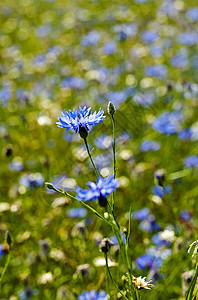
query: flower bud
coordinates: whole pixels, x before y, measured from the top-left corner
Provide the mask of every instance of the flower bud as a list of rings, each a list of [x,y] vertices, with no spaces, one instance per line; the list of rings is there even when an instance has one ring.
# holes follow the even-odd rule
[[[11,247],[12,241],[11,237],[8,230],[7,232],[6,230],[6,241],[9,246],[10,249]]]
[[[49,189],[52,189],[53,191],[54,187],[53,184],[48,182],[45,182],[45,186]]]
[[[108,103],[108,107],[107,110],[109,115],[113,116],[113,115],[116,111],[116,109],[112,102],[111,101]]]

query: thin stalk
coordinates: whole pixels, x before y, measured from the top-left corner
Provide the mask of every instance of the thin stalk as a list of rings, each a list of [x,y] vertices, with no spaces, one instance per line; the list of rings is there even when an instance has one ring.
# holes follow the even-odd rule
[[[117,285],[112,277],[108,264],[108,260],[107,255],[105,252],[105,257],[106,265],[108,272],[110,278],[113,284],[117,290],[124,298],[124,299],[129,300],[122,292]]]
[[[127,240],[125,245],[122,237],[120,231],[119,225],[116,219],[113,211],[109,202],[107,200],[110,210],[110,211],[114,219],[116,226],[114,228],[115,233],[117,237],[119,245],[123,255],[123,257],[125,261],[126,267],[128,271],[129,283],[131,295],[134,298],[132,299],[136,299],[136,295],[135,294],[133,285],[132,281],[131,272],[131,267],[128,255],[128,244]]]
[[[113,156],[114,162],[113,160],[114,174],[114,180],[116,176],[116,160],[115,145],[115,121],[113,115],[110,115],[111,117],[113,129],[113,142],[112,146],[113,152]]]
[[[113,129],[113,142],[112,146],[113,152],[113,160],[114,176],[114,180],[116,176],[116,160],[115,145],[115,121],[113,115],[114,114],[109,115],[111,116],[111,118]],[[112,197],[112,207],[114,211],[115,201],[115,192],[113,192]]]
[[[66,192],[62,189],[61,188],[57,189],[51,184],[50,183],[46,183],[46,186],[48,186],[48,189],[50,185],[50,189],[51,189],[63,195],[65,195],[71,198],[80,203],[87,208],[93,213],[95,214],[101,219],[105,222],[112,227],[112,224],[100,214],[93,208],[87,204],[83,201],[79,201],[76,197]]]
[[[109,274],[107,264],[106,266],[106,285],[107,293],[109,296],[111,300],[110,288],[109,281]]]
[[[8,267],[10,261],[11,251],[11,247],[9,247],[9,251],[5,265],[2,272],[0,276],[0,296],[2,292],[2,284],[3,278]]]
[[[99,174],[93,160],[88,146],[87,140],[85,137],[84,141],[86,148],[88,154],[92,164],[95,172],[98,178],[99,176]]]

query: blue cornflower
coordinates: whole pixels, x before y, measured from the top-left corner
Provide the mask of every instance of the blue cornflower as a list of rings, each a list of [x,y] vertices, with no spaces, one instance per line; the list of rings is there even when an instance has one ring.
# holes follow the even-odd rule
[[[78,200],[81,201],[98,200],[100,206],[104,207],[108,204],[107,203],[106,197],[110,195],[111,193],[115,191],[115,188],[119,187],[119,183],[118,179],[114,179],[114,174],[111,174],[110,176],[103,178],[100,175],[99,177],[96,182],[97,183],[92,182],[88,182],[87,184],[89,188],[89,190],[82,189],[79,187],[76,188],[77,196]]]
[[[154,216],[149,214],[145,219],[143,219],[139,225],[140,229],[146,232],[158,231],[160,228],[160,227],[156,221]]]
[[[148,76],[155,77],[164,78],[167,74],[167,67],[163,65],[152,65],[148,66],[145,70],[145,74]]]
[[[141,105],[145,107],[149,107],[154,101],[155,103],[156,97],[154,93],[136,93],[133,98],[134,102],[136,102],[136,103]]]
[[[97,44],[100,40],[101,38],[100,33],[95,30],[94,30],[92,31],[91,31],[86,35],[83,36],[81,40],[81,44],[84,46],[88,46]]]
[[[105,291],[100,292],[93,290],[89,291],[91,292],[85,291],[78,297],[78,300],[107,300],[108,298],[108,297]]]
[[[79,208],[71,208],[67,213],[67,215],[71,218],[82,218],[86,216],[87,212],[88,211],[84,208],[83,207]]]
[[[179,139],[184,140],[190,140],[192,136],[192,132],[191,128],[189,128],[181,130],[178,134]]]
[[[156,151],[160,149],[161,144],[157,142],[146,139],[141,143],[140,148],[143,152],[152,151],[150,150]]]
[[[180,219],[183,221],[190,221],[192,218],[192,213],[188,210],[182,210],[180,214]]]
[[[179,54],[173,57],[172,56],[171,63],[173,67],[184,68],[187,66],[188,62],[188,58],[186,54],[180,53]]]
[[[159,132],[162,133],[169,135],[174,133],[177,131],[180,124],[183,118],[181,111],[167,112],[169,111],[165,112],[164,112],[153,121],[152,127]]]
[[[149,216],[150,212],[150,210],[146,207],[144,208],[143,208],[139,210],[133,212],[132,216],[136,219],[141,221],[145,219]]]
[[[179,34],[177,40],[178,38],[178,42],[183,45],[195,45],[198,41],[198,33],[194,31],[190,32],[187,32]]]
[[[163,196],[164,198],[164,191],[162,187],[158,185],[155,185],[152,190],[153,194],[154,194],[162,198]]]
[[[198,156],[196,155],[192,155],[187,157],[186,158],[184,161],[185,167],[187,168],[194,167],[198,167]]]
[[[41,186],[44,184],[44,180],[42,174],[38,173],[27,173],[22,176],[21,177],[19,181],[21,186],[32,189],[36,187]]]
[[[198,21],[198,7],[194,7],[190,9],[187,11],[187,16],[193,21]]]
[[[145,43],[151,43],[155,41],[159,38],[158,32],[153,30],[147,30],[149,31],[144,31],[142,35],[142,38]]]
[[[72,111],[70,109],[68,113],[65,109],[63,114],[63,111],[61,116],[58,117],[59,122],[56,122],[57,126],[66,129],[66,131],[70,129],[77,133],[79,133],[81,137],[85,139],[87,137],[90,126],[96,125],[102,121],[104,120],[105,116],[103,115],[104,111],[100,108],[98,113],[94,112],[93,114],[90,112],[91,108],[87,108],[85,105],[84,108],[78,107],[80,108]]]

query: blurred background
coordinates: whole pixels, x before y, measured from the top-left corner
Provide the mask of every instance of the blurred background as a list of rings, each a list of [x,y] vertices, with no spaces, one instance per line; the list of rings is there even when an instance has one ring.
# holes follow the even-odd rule
[[[120,1],[98,0],[87,1],[39,0],[5,0],[0,2],[0,138],[1,153],[0,182],[0,242],[2,246],[0,265],[2,271],[8,255],[4,239],[6,230],[12,235],[11,260],[3,280],[1,299],[76,299],[85,290],[106,290],[104,261],[97,245],[103,237],[110,237],[114,243],[111,255],[112,262],[118,262],[116,241],[112,231],[77,203],[47,190],[44,185],[45,180],[68,191],[75,191],[77,185],[86,189],[86,183],[96,179],[80,136],[56,126],[57,119],[62,111],[85,105],[95,111],[102,107],[107,118],[89,132],[88,141],[95,162],[102,176],[108,176],[112,171],[112,124],[107,112],[107,102],[112,101],[115,106],[117,169],[120,187],[116,192],[115,212],[122,229],[128,226],[129,208],[132,207],[132,221],[130,250],[133,263],[134,276],[146,276],[156,284],[152,291],[141,291],[142,299],[182,299],[185,289],[185,282],[192,273],[185,273],[194,269],[194,263],[187,253],[188,245],[197,238],[197,211],[198,125],[197,120],[198,68],[198,1],[166,0],[146,0]],[[122,289],[123,285],[121,278],[125,271],[112,265],[112,273]],[[98,208],[97,202],[89,203],[103,214],[105,209]],[[79,266],[89,263],[84,274]],[[113,300],[117,293],[111,285]]]

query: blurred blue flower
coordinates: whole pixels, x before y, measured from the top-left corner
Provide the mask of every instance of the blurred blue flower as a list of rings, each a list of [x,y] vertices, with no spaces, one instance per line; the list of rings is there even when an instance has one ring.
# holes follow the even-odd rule
[[[100,175],[99,177],[96,182],[97,183],[92,182],[88,182],[87,184],[89,188],[89,190],[82,189],[79,187],[77,187],[76,191],[78,200],[81,201],[86,201],[99,199],[99,204],[102,204],[103,200],[105,202],[106,197],[110,195],[113,191],[114,192],[117,187],[119,187],[119,183],[118,179],[114,179],[114,174],[111,174],[110,176],[103,178]]]
[[[108,42],[107,42],[103,45],[102,50],[104,54],[110,55],[115,53],[117,49],[117,46],[115,42],[114,41],[110,41]]]
[[[164,191],[166,194],[170,194],[172,190],[173,189],[169,186],[163,186],[164,190]]]
[[[81,42],[83,46],[88,46],[97,44],[100,40],[100,36],[99,32],[98,32],[94,30],[92,31],[91,31],[86,35],[82,37]]]
[[[187,16],[193,21],[198,21],[198,7],[194,7],[190,9],[187,11]]]
[[[136,261],[137,264],[140,269],[145,270],[147,266],[148,267],[151,269],[156,268],[160,268],[162,265],[162,258],[158,257],[154,257],[156,256],[149,254],[151,253],[147,253],[137,258]]]
[[[154,101],[155,103],[156,97],[157,96],[153,93],[136,93],[133,97],[133,99],[135,103],[140,104],[145,107],[149,107]]]
[[[100,149],[107,149],[111,147],[112,141],[112,137],[105,134],[104,134],[100,136],[95,139],[95,143],[96,147],[98,147]]]
[[[16,158],[10,163],[9,164],[9,170],[14,171],[18,171],[18,172],[22,170],[23,168],[24,167],[22,162],[21,159],[17,158]]]
[[[132,138],[132,136],[126,132],[122,132],[120,135],[119,137],[118,135],[118,142],[124,144],[122,143],[127,143],[125,142],[129,141],[130,138]]]
[[[148,215],[148,217],[143,220],[139,225],[140,229],[146,232],[158,231],[160,228],[160,227],[156,221],[154,216],[152,215]]]
[[[28,95],[26,90],[22,88],[18,88],[16,91],[16,95],[19,100],[26,101],[29,99]]]
[[[40,56],[35,57],[33,63],[33,65],[37,68],[38,67],[39,68],[45,66],[47,62],[46,59],[47,58],[43,55],[38,55]]]
[[[142,38],[145,43],[151,43],[155,41],[159,38],[159,35],[157,31],[151,30],[147,30],[149,31],[144,31],[142,34]]]
[[[156,151],[160,149],[161,145],[160,143],[146,139],[141,143],[140,148],[143,152],[152,151],[150,150]]]
[[[151,268],[149,269],[151,270],[160,268],[162,266],[163,260],[167,259],[172,253],[173,252],[169,249],[164,249],[153,246],[152,245],[149,249],[148,247],[146,254],[145,254],[141,256],[136,259],[136,262],[139,268],[144,270],[147,267]]]
[[[162,198],[164,197],[164,191],[162,187],[158,185],[155,185],[152,190],[153,194],[154,194]]]
[[[179,139],[184,140],[190,140],[192,136],[192,132],[191,128],[189,128],[181,130],[178,134]]]
[[[182,212],[181,210],[180,216],[181,220],[186,221],[190,221],[192,218],[192,213],[188,210],[183,210]]]
[[[28,285],[24,290],[20,290],[18,291],[18,295],[20,299],[21,300],[28,300],[32,298],[32,296],[38,294],[38,290],[36,289],[31,289]]]
[[[1,89],[0,90],[0,101],[2,104],[4,108],[7,104],[7,102],[11,97],[12,93],[10,88],[10,84],[7,82],[8,83],[4,82]]]
[[[123,25],[118,25],[114,26],[114,30],[117,34],[117,39],[121,41],[123,41],[127,39],[127,37],[130,37],[136,35],[138,28],[136,24],[121,24]]]
[[[163,53],[163,48],[157,45],[153,44],[150,46],[150,52],[153,57],[161,57]]]
[[[175,133],[178,129],[179,125],[183,119],[183,115],[182,115],[181,111],[176,111],[172,112],[165,112],[163,113],[153,121],[152,127],[156,130],[161,133],[164,133],[168,135]]]
[[[28,173],[26,174],[25,174],[21,177],[19,181],[20,183],[20,185],[24,186],[24,187],[32,189],[36,187],[41,186],[44,184],[44,180],[43,176],[39,173]]]
[[[82,218],[86,216],[87,212],[87,211],[86,209],[82,207],[83,208],[72,208],[67,211],[67,216],[69,216],[71,218]]]
[[[38,37],[42,38],[48,36],[51,32],[51,26],[47,25],[42,25],[36,28],[36,33]]]
[[[116,236],[117,235],[114,235],[110,237],[110,239],[113,243],[113,245],[119,245],[118,240]],[[121,235],[124,243],[126,243],[126,239],[124,234],[125,233],[121,232]]]
[[[95,164],[97,168],[99,171],[103,168],[105,168],[105,167],[110,169],[112,165],[112,157],[110,153],[107,153],[105,156],[100,154],[95,156],[94,159]]]
[[[197,44],[198,40],[198,32],[184,32],[186,33],[182,33],[178,35],[178,41],[180,44],[187,45],[193,45]]]
[[[68,77],[64,79],[63,79],[61,88],[64,90],[66,90],[70,88],[83,89],[86,87],[86,82],[83,78],[75,76],[70,76]]]
[[[164,193],[169,194],[171,191],[171,187],[169,186],[163,186],[163,187],[159,185],[155,185],[152,190],[153,194],[154,194],[162,198],[163,196],[164,198]]]
[[[184,161],[185,168],[186,167],[188,168],[193,167],[198,167],[198,156],[196,155],[193,155],[186,157]]]
[[[0,259],[3,253],[3,247],[1,243],[0,246]]]
[[[145,70],[145,74],[148,76],[155,77],[164,78],[167,74],[167,70],[166,66],[162,65],[151,65],[153,66],[148,66]]]
[[[156,246],[160,247],[165,246],[170,247],[170,246],[172,242],[168,240],[162,239],[160,235],[161,233],[160,232],[156,233],[154,236],[153,234],[152,241]]]
[[[105,291],[100,292],[93,290],[89,291],[91,292],[85,291],[78,297],[78,300],[108,300],[108,296]]]
[[[188,58],[186,54],[183,54],[181,53],[177,55],[173,57],[172,56],[171,63],[173,67],[176,67],[183,68],[187,66],[188,64]]]
[[[144,3],[148,1],[149,0],[135,0],[136,3]]]
[[[144,208],[143,208],[139,210],[135,211],[132,213],[132,217],[134,217],[136,219],[141,221],[148,217],[150,213],[150,210],[146,207]]]
[[[87,108],[85,105],[84,108],[79,107],[79,109],[73,109],[73,111],[69,110],[69,112],[68,113],[65,109],[63,113],[62,111],[62,116],[59,116],[58,120],[60,121],[55,123],[58,125],[56,126],[67,129],[66,130],[66,131],[70,129],[71,131],[72,129],[75,133],[79,133],[83,138],[83,134],[87,134],[90,128],[90,126],[96,125],[102,121],[103,121],[105,117],[104,114],[103,116],[104,112],[101,108],[98,113],[94,112],[95,113],[90,112],[91,108]]]
[[[111,91],[107,93],[107,97],[109,101],[110,101],[114,104],[116,105],[117,104],[124,102],[128,97],[132,96],[134,91],[133,88],[126,88],[125,90],[119,91],[114,91],[116,92]]]

